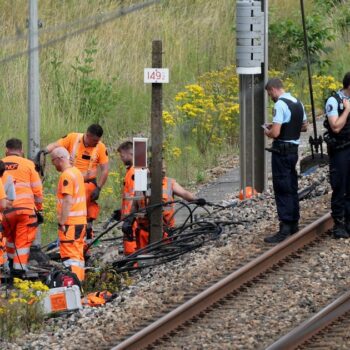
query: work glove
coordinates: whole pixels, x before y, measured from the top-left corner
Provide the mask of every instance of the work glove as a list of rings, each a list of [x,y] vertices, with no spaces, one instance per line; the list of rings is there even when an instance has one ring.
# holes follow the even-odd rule
[[[198,205],[199,206],[203,206],[207,204],[207,201],[203,198],[199,198],[195,200],[194,199],[193,203]]]
[[[133,231],[132,227],[133,225],[133,221],[129,220],[125,220],[122,226],[122,231],[127,239],[127,240],[132,241],[133,239]]]
[[[121,219],[121,211],[120,209],[116,209],[112,214],[111,218],[116,221],[120,221]]]
[[[38,225],[42,224],[44,223],[44,219],[43,212],[41,211],[36,211],[37,221]]]
[[[92,201],[94,201],[98,200],[100,193],[101,189],[98,185],[93,191],[91,194],[91,197],[90,197]]]
[[[48,153],[49,152],[45,149],[41,149],[36,155],[34,159],[35,169],[38,172],[41,177],[44,177],[45,166],[46,160],[45,162],[45,157]]]

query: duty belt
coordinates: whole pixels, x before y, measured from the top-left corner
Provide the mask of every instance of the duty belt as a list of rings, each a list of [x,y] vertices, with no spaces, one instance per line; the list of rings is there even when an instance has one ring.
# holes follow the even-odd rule
[[[349,135],[348,138],[336,138],[331,136],[327,133],[325,133],[324,136],[324,140],[329,147],[334,150],[344,149],[345,148],[349,146],[350,146],[350,139]]]
[[[282,142],[274,141],[271,148],[265,148],[266,151],[274,153],[281,155],[296,154],[298,153],[298,146],[299,145],[288,142]]]

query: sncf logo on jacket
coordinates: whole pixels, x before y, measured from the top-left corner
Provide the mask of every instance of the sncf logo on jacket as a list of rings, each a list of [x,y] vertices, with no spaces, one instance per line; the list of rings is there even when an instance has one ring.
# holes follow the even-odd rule
[[[7,162],[3,163],[5,164],[5,169],[8,170],[17,170],[19,165],[18,163],[12,162]]]

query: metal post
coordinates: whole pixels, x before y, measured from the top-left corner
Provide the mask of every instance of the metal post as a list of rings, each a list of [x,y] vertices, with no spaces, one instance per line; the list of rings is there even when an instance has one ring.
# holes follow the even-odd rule
[[[268,122],[267,121],[267,117],[268,113],[267,109],[268,105],[268,98],[267,94],[265,90],[265,86],[268,80],[268,24],[268,0],[263,0],[262,7],[263,5],[264,19],[264,63],[262,64],[263,72],[263,87],[264,95],[263,99],[264,109],[263,113],[264,117],[264,123]],[[267,166],[267,157],[265,156],[263,161],[264,171],[264,189],[265,189],[268,183]],[[266,147],[267,141],[265,136],[264,139],[264,148]]]
[[[40,115],[39,92],[39,54],[38,49],[33,49],[38,47],[38,9],[37,0],[29,0],[29,53],[28,76],[28,158],[33,159],[39,150],[40,148]]]
[[[162,83],[152,83],[152,95],[151,128],[151,148],[152,152],[151,163],[151,196],[150,205],[156,205],[162,202],[162,150],[163,136],[162,113]],[[152,208],[150,218],[151,225],[150,226],[150,243],[160,240],[162,237],[163,232],[162,225],[162,206]],[[152,68],[162,68],[162,41],[158,40],[154,40],[152,43]]]
[[[266,97],[264,86],[266,78],[267,56],[267,44],[265,39],[267,15],[267,1],[255,1],[241,0],[236,3],[237,9],[237,73],[239,74],[240,104],[240,150],[241,186],[244,196],[246,195],[245,190],[246,186],[251,186],[260,193],[266,188],[266,174],[265,138],[261,125],[265,123],[266,117]]]
[[[37,0],[29,0],[29,24],[28,22],[29,30],[29,36],[28,40],[29,46],[28,78],[28,158],[34,159],[40,148],[40,114],[39,91],[39,53],[37,48],[38,46],[38,7]],[[36,238],[32,245],[36,246],[41,246],[41,232],[40,227],[37,231]]]

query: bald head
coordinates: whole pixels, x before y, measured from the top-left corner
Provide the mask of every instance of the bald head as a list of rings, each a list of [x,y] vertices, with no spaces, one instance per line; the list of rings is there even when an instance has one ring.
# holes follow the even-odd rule
[[[51,153],[51,160],[57,171],[61,172],[65,170],[67,168],[71,166],[70,161],[70,157],[69,153],[65,148],[61,147],[56,147]]]
[[[57,158],[68,159],[69,159],[69,152],[63,147],[56,147],[51,153],[51,159]]]

